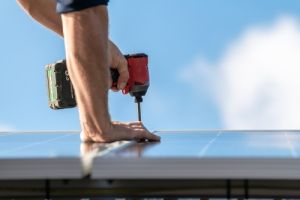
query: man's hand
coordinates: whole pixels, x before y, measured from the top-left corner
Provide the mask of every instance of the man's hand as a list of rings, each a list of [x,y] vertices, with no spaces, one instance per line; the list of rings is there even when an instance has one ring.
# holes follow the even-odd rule
[[[116,92],[120,90],[123,90],[125,87],[129,78],[129,75],[127,61],[119,49],[113,42],[109,40],[109,51],[110,67],[118,70],[119,74],[120,74],[117,85],[117,89],[116,87],[112,88],[111,89]],[[112,85],[112,81],[110,78],[110,84],[108,85]]]
[[[111,130],[107,133],[90,135],[82,132],[81,135],[81,140],[85,142],[111,142],[123,140],[130,140],[141,141],[145,140],[152,141],[159,141],[160,137],[155,135],[151,133],[145,128],[141,122],[132,122],[128,123],[116,122],[112,122]]]

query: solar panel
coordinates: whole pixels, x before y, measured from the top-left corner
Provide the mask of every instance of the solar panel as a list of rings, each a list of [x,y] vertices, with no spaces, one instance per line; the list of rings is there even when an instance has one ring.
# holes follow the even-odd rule
[[[299,189],[300,173],[300,131],[200,131],[159,131],[155,133],[162,137],[161,142],[147,142],[141,143],[124,141],[111,143],[80,143],[79,132],[74,131],[54,132],[20,132],[0,133],[0,189],[0,198],[30,197],[45,198],[65,196],[75,197],[84,197],[94,195],[150,195],[182,194],[215,197],[240,197],[244,198],[255,197],[300,197]]]
[[[296,131],[161,131],[155,133],[162,137],[161,142],[157,143],[118,142],[111,144],[92,144],[80,143],[79,132],[13,132],[0,134],[0,179],[81,178],[91,173],[92,178],[148,179],[163,178],[213,178],[233,178],[262,179],[266,178],[295,179],[300,179],[299,161],[300,149],[300,132]]]

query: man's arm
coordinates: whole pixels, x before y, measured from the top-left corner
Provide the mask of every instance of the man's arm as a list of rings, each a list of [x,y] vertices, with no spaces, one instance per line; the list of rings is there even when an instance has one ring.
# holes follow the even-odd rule
[[[17,1],[27,14],[44,26],[58,34],[59,36],[63,37],[63,31],[61,17],[60,15],[56,13],[55,9],[56,9],[56,0],[17,0]],[[118,80],[118,88],[112,88],[113,91],[118,91],[123,89],[126,85],[127,81],[129,77],[126,60],[117,46],[113,42],[109,40],[109,66],[118,69],[120,76]]]
[[[67,62],[69,65],[69,70],[76,93],[77,97],[81,123],[84,140],[89,140],[99,142],[109,142],[119,140],[126,140],[131,139],[138,140],[142,139],[159,140],[159,138],[146,130],[140,122],[127,124],[121,123],[111,123],[107,105],[108,91],[109,87],[108,82],[109,72],[108,67],[109,63],[108,56],[108,19],[106,6],[97,6],[77,12],[73,12],[62,14],[62,18],[63,30],[67,55]]]
[[[62,25],[67,57],[68,69],[76,92],[82,130],[82,139],[86,141],[107,142],[119,140],[143,139],[158,140],[160,138],[152,134],[139,122],[125,123],[115,122],[111,122],[108,111],[107,100],[109,85],[109,74],[108,65],[109,67],[108,50],[108,19],[106,6],[97,6],[91,8],[85,9],[78,12],[73,12],[62,14]],[[33,6],[36,2],[34,0]]]
[[[109,116],[107,103],[109,84],[109,74],[108,67],[109,63],[108,58],[108,20],[106,6],[98,6],[92,8],[86,9],[79,12],[73,12],[62,14],[62,20],[67,60],[69,73],[76,92],[77,103],[79,110],[81,125],[83,132],[92,139],[96,139],[101,142],[109,140],[106,136],[112,131],[113,127]]]

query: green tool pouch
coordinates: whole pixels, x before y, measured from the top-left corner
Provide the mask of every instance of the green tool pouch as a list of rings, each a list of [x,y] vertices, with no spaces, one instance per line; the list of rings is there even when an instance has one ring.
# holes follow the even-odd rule
[[[75,92],[74,91],[67,69],[65,60],[61,60],[53,64],[49,64],[45,66],[47,84],[48,94],[48,100],[50,108],[55,109],[71,108],[76,106]]]

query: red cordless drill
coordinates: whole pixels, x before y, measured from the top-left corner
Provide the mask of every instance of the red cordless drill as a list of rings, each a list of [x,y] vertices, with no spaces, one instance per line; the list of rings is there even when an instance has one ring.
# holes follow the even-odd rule
[[[68,73],[65,60],[57,62],[53,64],[46,65],[46,72],[48,91],[49,106],[53,109],[59,109],[75,107],[76,106],[76,102],[74,90]],[[148,57],[145,53],[135,54],[125,55],[128,64],[129,78],[126,87],[122,91],[123,94],[129,94],[134,97],[137,104],[138,110],[138,120],[141,121],[141,109],[140,104],[143,100],[142,98],[146,93],[148,89],[149,85]],[[110,71],[113,82],[112,86],[116,87],[119,76],[119,72],[115,69],[110,68]]]

